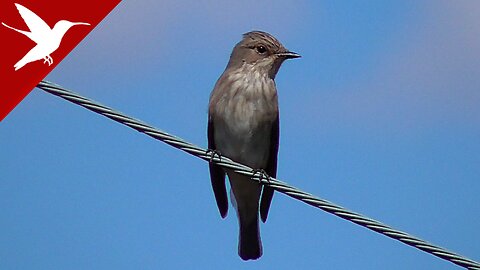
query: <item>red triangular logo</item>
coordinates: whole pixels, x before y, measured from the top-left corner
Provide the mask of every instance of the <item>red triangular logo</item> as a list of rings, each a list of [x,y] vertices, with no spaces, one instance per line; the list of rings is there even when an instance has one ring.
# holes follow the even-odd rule
[[[11,1],[1,0],[0,5],[0,36],[2,41],[0,45],[0,77],[3,85],[0,89],[0,121],[50,72],[82,39],[86,37],[107,14],[120,2],[119,0],[101,1]]]

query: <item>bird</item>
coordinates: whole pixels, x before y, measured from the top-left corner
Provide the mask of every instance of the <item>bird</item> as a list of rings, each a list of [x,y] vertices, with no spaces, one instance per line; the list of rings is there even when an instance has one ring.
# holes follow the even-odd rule
[[[49,66],[54,63],[50,55],[59,48],[62,39],[65,34],[72,26],[79,25],[90,25],[89,23],[81,22],[72,22],[65,20],[61,20],[56,23],[52,29],[49,26],[46,22],[33,12],[25,7],[15,2],[15,5],[25,23],[29,27],[30,32],[17,29],[6,24],[2,21],[2,25],[26,36],[37,44],[22,58],[14,65],[15,72],[27,64],[35,61],[43,59],[45,64],[46,62]]]
[[[271,34],[261,31],[253,31],[243,34],[242,40],[236,44],[232,51],[228,64],[216,83],[209,99],[207,136],[208,140],[208,149],[213,151],[212,155],[219,154],[246,165],[256,170],[261,170],[271,177],[276,177],[279,142],[279,118],[278,99],[275,81],[275,77],[280,67],[285,60],[301,57],[297,53],[289,51]],[[227,174],[230,184],[230,199],[233,206],[236,210],[239,224],[239,235],[238,254],[242,260],[255,260],[261,257],[263,253],[259,227],[259,211],[262,222],[266,222],[274,190],[270,187],[263,186],[250,180],[248,176],[238,174],[229,169],[225,170],[211,162],[209,166],[210,178],[215,198],[221,217],[225,218],[228,211],[228,201],[225,180]]]

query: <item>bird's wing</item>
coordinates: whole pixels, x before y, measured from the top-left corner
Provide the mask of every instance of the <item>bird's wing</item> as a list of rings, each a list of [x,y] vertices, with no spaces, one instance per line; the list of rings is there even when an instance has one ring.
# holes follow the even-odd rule
[[[10,26],[2,22],[2,26],[3,25],[8,28],[18,32],[30,38],[31,40],[32,38],[32,34],[30,32],[17,29]]]
[[[226,217],[228,210],[228,202],[225,183],[225,174],[224,170],[220,167],[210,162],[209,166],[211,182],[217,204],[220,214],[222,218]],[[214,139],[214,128],[212,119],[209,116],[208,125],[208,129],[207,133],[208,141],[208,149],[212,150],[216,150]],[[213,156],[216,153],[212,153]]]
[[[277,117],[273,124],[271,132],[270,148],[269,157],[267,165],[265,169],[266,173],[271,177],[275,178],[277,170],[277,159],[279,144],[279,117],[277,114]],[[273,197],[274,189],[270,187],[264,186],[261,199],[260,208],[260,215],[263,222],[266,222],[271,202]]]
[[[19,4],[15,4],[21,16],[30,30],[31,34],[29,36],[34,42],[38,43],[45,39],[51,31],[51,29],[46,22],[37,15],[25,7]]]

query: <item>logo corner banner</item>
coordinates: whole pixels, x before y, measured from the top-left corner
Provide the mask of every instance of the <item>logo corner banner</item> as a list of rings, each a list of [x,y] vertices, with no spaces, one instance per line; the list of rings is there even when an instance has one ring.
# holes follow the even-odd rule
[[[97,1],[62,1],[58,0],[48,1],[40,1],[2,0],[0,6],[0,36],[3,41],[0,47],[3,56],[0,62],[0,75],[4,84],[0,92],[0,122],[4,119],[31,91],[45,77],[119,4],[121,0],[103,0],[100,5]]]

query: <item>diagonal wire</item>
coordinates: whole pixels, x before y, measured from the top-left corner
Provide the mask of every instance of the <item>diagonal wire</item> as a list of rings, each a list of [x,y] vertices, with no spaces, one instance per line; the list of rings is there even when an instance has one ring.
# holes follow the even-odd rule
[[[135,119],[103,105],[81,96],[56,84],[45,81],[41,81],[37,87],[47,92],[65,99],[134,129],[138,131],[202,159],[216,164],[225,168],[231,169],[238,173],[251,177],[255,181],[259,182],[289,196],[342,218],[399,241],[431,254],[465,268],[470,269],[480,270],[480,263],[427,242],[404,232],[395,229],[378,221],[369,218],[300,190],[274,178],[265,178],[262,172],[256,171],[245,165],[235,162],[225,156],[220,156],[213,152],[194,145],[180,138],[157,129],[139,120]]]

